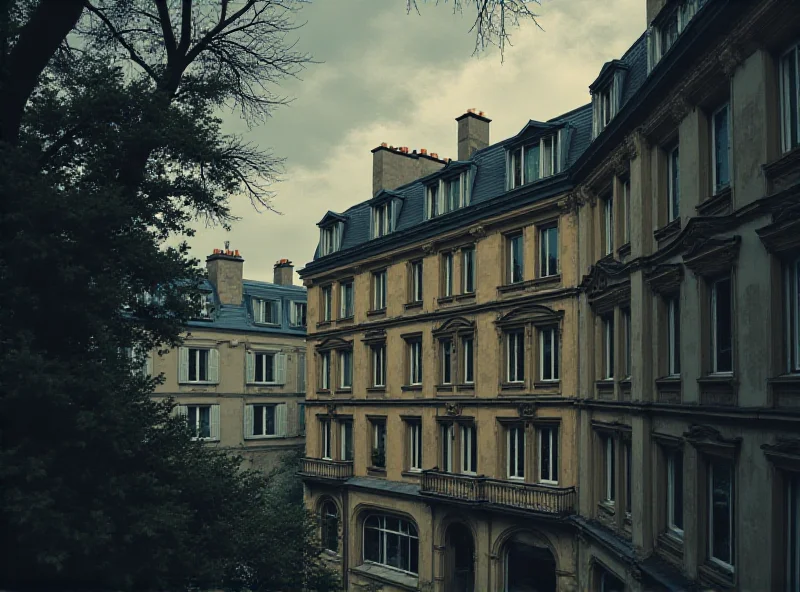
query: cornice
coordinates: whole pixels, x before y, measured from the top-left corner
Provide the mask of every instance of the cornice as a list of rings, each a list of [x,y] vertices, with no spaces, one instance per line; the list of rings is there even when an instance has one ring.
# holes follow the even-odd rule
[[[729,438],[723,437],[720,431],[713,427],[708,425],[693,424],[684,435],[686,441],[699,450],[708,454],[733,458],[737,452],[742,442],[742,437]]]
[[[677,292],[680,288],[683,277],[683,266],[680,264],[664,264],[653,267],[645,272],[645,279],[649,284],[653,292],[660,294],[667,294]]]
[[[498,318],[495,322],[498,327],[502,327],[517,326],[527,324],[538,326],[556,324],[564,317],[564,310],[557,311],[551,308],[540,305],[532,304],[515,308]]]
[[[683,257],[684,263],[696,276],[710,276],[722,274],[732,269],[737,261],[741,241],[741,237],[737,235],[727,238],[709,238],[695,243],[692,247]]]

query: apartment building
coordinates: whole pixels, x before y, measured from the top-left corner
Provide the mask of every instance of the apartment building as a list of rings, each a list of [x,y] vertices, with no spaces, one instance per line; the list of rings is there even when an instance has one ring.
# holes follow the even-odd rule
[[[328,212],[320,222],[320,247],[301,274],[309,291],[307,453],[302,472],[308,505],[320,518],[320,536],[349,589],[472,591],[573,590],[800,590],[800,259],[800,12],[792,1],[647,0],[647,30],[623,56],[604,65],[590,86],[592,103],[546,122],[529,121],[515,137],[491,145],[488,117],[470,110],[458,118],[458,160],[382,145],[373,151],[373,196],[342,213]]]
[[[287,259],[275,263],[273,283],[243,279],[243,256],[227,248],[217,249],[206,259],[208,279],[203,285],[204,301],[198,317],[188,322],[182,346],[164,353],[151,352],[146,361],[146,371],[154,375],[163,374],[164,382],[155,389],[154,397],[174,397],[178,410],[196,430],[197,438],[213,446],[244,457],[244,467],[267,471],[274,467],[286,452],[303,448],[305,428],[303,406],[305,394],[305,354],[306,289],[293,285],[293,265]]]

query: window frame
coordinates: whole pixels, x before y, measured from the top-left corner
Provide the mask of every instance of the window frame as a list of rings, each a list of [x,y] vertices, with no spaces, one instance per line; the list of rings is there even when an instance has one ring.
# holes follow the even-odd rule
[[[785,336],[786,371],[790,374],[800,374],[800,256],[790,260],[783,265],[784,284],[783,288],[784,300],[784,317],[783,321]]]
[[[524,328],[516,328],[505,331],[505,349],[506,383],[511,384],[524,384],[526,379],[525,377],[526,363],[526,332]],[[514,344],[513,352],[516,352],[517,356],[512,356],[512,336],[517,343]],[[512,360],[514,361],[512,369]]]
[[[340,288],[339,292],[340,298],[339,314],[341,319],[348,319],[354,317],[354,284],[353,280],[346,280],[339,283]]]
[[[187,374],[188,378],[186,383],[191,384],[207,384],[212,383],[210,375],[211,350],[214,348],[206,347],[197,347],[187,346],[188,353]],[[191,372],[191,360],[193,351],[196,352],[195,363],[196,377],[192,377]],[[202,378],[202,362],[205,361],[205,378]],[[202,353],[206,354],[203,356],[199,355]]]
[[[630,381],[632,377],[632,320],[630,308],[624,307],[620,309],[620,317],[623,327],[623,337],[624,341],[623,348],[623,373],[622,380]]]
[[[527,435],[525,425],[519,423],[511,424],[506,427],[506,472],[508,480],[517,481],[525,481],[526,469],[525,465],[526,457]],[[514,454],[512,454],[512,438],[514,441]]]
[[[332,321],[333,301],[333,288],[332,284],[328,284],[321,287],[321,300],[322,322],[328,322]]]
[[[630,244],[631,240],[631,185],[630,178],[626,178],[621,182],[622,190],[622,201],[625,212],[624,221],[624,228],[623,237],[624,241],[623,244]]]
[[[468,335],[463,335],[460,337],[463,356],[462,360],[463,364],[460,370],[461,374],[461,383],[465,385],[474,385],[475,381],[474,347],[475,342],[473,333]],[[466,343],[470,343],[469,347],[467,347]]]
[[[681,321],[680,306],[680,294],[673,294],[666,298],[667,324],[667,373],[669,377],[680,377],[681,371],[681,362],[680,357],[681,349],[681,336],[680,325]]]
[[[353,349],[342,349],[338,351],[338,384],[340,390],[351,390],[353,385]],[[347,370],[345,361],[349,358],[349,372],[345,371]]]
[[[560,381],[560,339],[559,328],[557,325],[537,327],[539,335],[539,380],[542,382],[551,382],[555,383]],[[547,367],[545,363],[545,342],[547,332],[550,336],[550,378],[545,377],[545,371]]]
[[[264,403],[260,402],[250,404],[252,407],[253,420],[252,433],[248,434],[248,438],[260,438],[275,437],[279,436],[278,415],[277,403]],[[262,433],[258,434],[255,433],[255,423],[256,411],[258,408],[262,408],[262,416],[261,420],[262,424]],[[267,417],[267,409],[271,409],[272,413],[273,433],[266,433],[268,424]]]
[[[731,181],[731,167],[732,161],[731,154],[732,148],[730,103],[727,101],[712,112],[710,120],[711,130],[711,162],[712,184],[712,195],[717,195],[730,187]],[[727,144],[725,157],[727,160],[728,180],[722,185],[717,178],[718,159],[720,155],[717,154],[716,122],[718,114],[725,113],[725,122],[727,138]]]
[[[524,281],[524,234],[521,230],[517,232],[505,236],[506,244],[506,254],[507,258],[506,273],[506,285],[516,284]],[[516,259],[515,250],[518,251],[519,262],[515,267]],[[518,240],[519,248],[515,249]]]
[[[422,259],[411,261],[410,266],[411,281],[410,285],[411,291],[410,303],[419,303],[423,302],[424,286],[424,263]]]
[[[454,296],[454,253],[451,251],[442,253],[441,258],[441,279],[442,283],[441,296],[447,298]]]
[[[780,116],[782,154],[789,152],[800,145],[800,43],[797,43],[782,53],[778,62],[779,68]],[[791,55],[793,59],[794,77],[794,89],[787,88],[787,79],[784,60]],[[794,96],[795,104],[793,113],[790,97]],[[794,130],[792,130],[792,119],[794,119]]]
[[[707,557],[711,563],[729,572],[734,574],[736,561],[735,504],[735,487],[736,471],[735,462],[731,459],[725,459],[713,457],[707,459],[707,473],[708,486],[706,490],[707,498],[706,502],[707,522]],[[731,562],[727,562],[714,556],[714,466],[723,463],[730,466],[730,480],[728,494],[728,524],[729,540],[728,551]]]
[[[734,345],[735,341],[734,330],[734,301],[733,279],[732,275],[726,275],[711,280],[710,293],[710,313],[711,329],[710,333],[711,357],[711,374],[716,375],[732,375],[735,367],[735,356]],[[717,309],[719,300],[718,291],[718,287],[722,282],[727,282],[729,287],[729,309],[730,355],[731,359],[730,370],[719,370],[719,356],[720,358],[718,329],[719,321],[719,313]]]
[[[469,246],[461,249],[462,259],[462,294],[474,294],[476,291],[476,251],[475,246]]]
[[[559,136],[558,132],[543,135],[533,141],[521,144],[507,150],[507,189],[512,190],[530,184],[560,173],[559,142]],[[536,147],[536,172],[533,179],[528,179],[527,170],[527,155]],[[519,171],[519,181],[516,177],[517,167]],[[549,158],[545,155],[549,153]]]
[[[320,506],[319,516],[320,526],[320,540],[324,550],[339,555],[339,521],[340,520],[338,508],[332,500],[326,499]],[[335,549],[331,548],[330,544],[334,539],[331,538],[332,534],[336,540]],[[331,524],[335,524],[335,532],[330,532]],[[332,506],[335,512],[331,513],[325,511]]]
[[[559,275],[560,268],[559,245],[559,232],[558,223],[543,226],[539,228],[539,277],[542,278],[554,277]],[[550,241],[548,240],[550,232],[555,232],[555,256],[552,268],[551,270],[550,251]]]
[[[667,162],[667,223],[672,222],[680,217],[680,144],[677,142],[666,150]]]
[[[423,367],[422,342],[422,338],[415,338],[407,341],[409,360],[408,384],[412,386],[421,386],[423,383]]]
[[[615,376],[615,323],[614,314],[612,313],[601,317],[603,324],[603,366],[604,372],[603,380],[614,380]]]
[[[613,255],[615,242],[614,238],[614,212],[613,195],[610,195],[603,199],[603,225],[604,231],[603,235],[604,243],[604,248],[603,257]]]
[[[253,324],[276,326],[281,324],[280,318],[276,319],[272,317],[280,317],[280,300],[276,299],[272,299],[253,297],[251,299],[251,306],[253,313]],[[269,309],[269,320],[266,320],[268,307]],[[262,316],[264,320],[261,320]]]
[[[331,381],[332,377],[331,364],[331,350],[327,350],[320,353],[320,389],[326,391],[331,390]]]
[[[448,473],[453,473],[453,443],[455,439],[455,424],[451,422],[443,423],[439,424],[440,449],[439,452],[440,460],[442,465],[441,470]]]
[[[379,344],[373,344],[370,346],[371,362],[372,388],[386,388],[386,372],[387,368],[386,363],[386,343],[381,343]]]
[[[365,517],[362,527],[362,561],[369,564],[380,565],[386,568],[419,577],[419,538],[417,526],[411,521],[398,516],[387,514],[371,513]],[[398,543],[403,544],[399,537],[406,537],[407,541],[409,556],[408,570],[388,564],[388,551],[389,545],[387,541],[390,534],[398,537]],[[378,561],[367,559],[366,534],[367,528],[377,531],[379,539],[379,547],[377,551]],[[387,517],[398,521],[398,526],[404,522],[407,532],[390,530],[386,525]],[[367,525],[371,518],[378,518],[378,527]],[[412,540],[416,540],[416,561],[412,554]],[[416,562],[417,571],[411,570]]]
[[[207,441],[218,440],[218,437],[215,438],[213,426],[213,404],[185,404],[186,414],[186,420],[194,435],[190,438],[195,441]],[[200,409],[206,409],[208,413],[208,436],[199,435],[202,424],[201,418]],[[197,409],[194,427],[189,420],[191,414],[190,409]]]
[[[332,427],[332,420],[329,418],[321,418],[320,423],[322,450],[321,456],[323,460],[333,460],[333,450]]]
[[[386,310],[387,306],[386,290],[387,288],[387,268],[372,272],[372,311],[376,312]]]
[[[454,348],[454,338],[451,336],[447,336],[439,339],[439,347],[440,359],[439,384],[445,386],[451,386],[454,384],[453,375],[453,365],[452,360]],[[449,344],[449,348],[445,348],[445,344]]]
[[[615,506],[617,494],[616,489],[616,446],[615,437],[611,434],[601,434],[603,453],[603,492],[604,496],[602,500],[606,505]]]
[[[477,476],[478,456],[477,427],[474,422],[460,424],[460,473],[466,475]]]
[[[538,457],[539,463],[538,482],[546,485],[557,486],[559,482],[559,471],[560,455],[559,446],[560,442],[559,433],[559,426],[554,424],[550,425],[546,425],[537,426],[538,438]],[[544,446],[545,432],[549,442],[548,451],[549,451],[547,467],[548,467],[548,478],[543,477],[544,469]]]
[[[408,441],[408,455],[407,470],[410,472],[422,472],[423,468],[423,443],[422,420],[418,418],[406,420],[406,429]]]
[[[371,442],[370,467],[386,470],[386,440],[388,440],[388,436],[387,423],[385,418],[370,418],[370,424],[371,436],[370,440]],[[376,452],[382,453],[383,459],[383,464],[379,465],[374,462]],[[383,440],[381,443],[381,435],[382,434]]]
[[[682,448],[671,449],[665,450],[666,483],[667,487],[666,496],[667,505],[666,512],[666,527],[667,533],[677,538],[682,539],[684,535],[684,530],[683,526],[684,522],[683,465],[683,452]],[[675,522],[677,502],[676,504],[676,475],[680,475],[679,483],[681,508],[680,513],[681,527]],[[676,463],[676,459],[679,459],[680,463]],[[679,470],[676,464],[680,465]]]

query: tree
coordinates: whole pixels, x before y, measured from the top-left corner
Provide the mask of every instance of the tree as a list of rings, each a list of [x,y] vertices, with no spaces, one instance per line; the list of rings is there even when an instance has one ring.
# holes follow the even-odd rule
[[[293,51],[289,38],[296,1],[122,0],[91,3],[84,0],[0,0],[0,323],[0,542],[7,554],[0,570],[0,586],[16,589],[162,589],[330,590],[338,584],[320,563],[315,524],[300,502],[275,488],[288,477],[240,471],[240,462],[193,442],[185,424],[173,416],[171,402],[155,403],[150,397],[156,380],[140,376],[138,352],[178,345],[182,326],[197,306],[200,273],[185,244],[166,249],[166,238],[191,234],[194,221],[205,218],[226,225],[230,220],[228,197],[244,193],[258,206],[269,207],[269,181],[279,172],[280,160],[221,132],[217,108],[236,104],[254,121],[285,101],[272,90],[282,77],[294,74],[307,58]]]
[[[481,52],[492,46],[497,47],[500,51],[501,59],[504,53],[506,44],[511,45],[510,30],[518,27],[525,21],[531,21],[538,27],[537,16],[531,9],[531,3],[540,4],[540,0],[453,0],[453,12],[463,13],[466,4],[471,10],[474,4],[475,18],[469,33],[474,33],[476,40],[474,54]],[[406,0],[406,13],[420,12],[418,0]],[[447,4],[448,0],[442,1]]]

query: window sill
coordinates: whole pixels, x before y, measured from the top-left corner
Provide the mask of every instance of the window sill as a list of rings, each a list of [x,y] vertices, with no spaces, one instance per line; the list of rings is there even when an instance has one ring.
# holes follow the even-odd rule
[[[437,383],[436,388],[437,394],[438,392],[447,393],[451,393],[455,390],[455,386],[451,384],[438,384]]]
[[[682,382],[680,376],[667,376],[655,380],[655,385],[657,393],[657,398],[659,403],[674,404],[680,404],[682,397]]]
[[[472,292],[466,293],[458,295],[454,298],[458,301],[464,301],[473,300],[477,297],[474,291]]]
[[[681,231],[681,219],[678,217],[668,223],[664,226],[654,231],[653,235],[659,245],[664,242],[676,236]]]
[[[355,316],[352,315],[345,317],[340,317],[337,321],[338,323],[345,324],[349,324],[353,322],[354,321],[354,317]]]
[[[598,503],[598,508],[603,515],[610,516],[615,516],[615,504],[616,503],[604,500],[599,502]]]
[[[596,395],[597,399],[608,400],[614,400],[614,382],[613,378],[596,381],[595,385]]]
[[[372,393],[384,393],[386,392],[386,388],[385,386],[382,386],[378,387],[368,387],[365,392]]]
[[[189,386],[215,386],[219,383],[204,381],[187,381],[185,382],[179,382],[180,385]]]
[[[400,389],[404,392],[417,391],[422,391],[423,385],[421,384],[415,384],[411,385],[402,385]]]
[[[330,321],[321,321],[316,323],[316,328],[318,329],[327,327],[331,326],[332,322]]]
[[[732,210],[732,191],[729,185],[728,187],[718,190],[715,194],[696,206],[696,210],[700,216],[709,216],[730,214]]]
[[[657,543],[657,548],[662,556],[671,561],[680,564],[683,562],[684,554],[684,543],[682,539],[668,531],[658,536]]]
[[[386,468],[382,467],[368,466],[367,471],[368,475],[372,476],[385,477],[386,473]]]
[[[547,276],[518,282],[511,284],[500,285],[497,289],[501,294],[510,293],[532,289],[536,289],[561,284],[561,274],[557,274],[555,275]]]
[[[697,382],[700,388],[700,403],[703,405],[716,406],[735,406],[737,403],[737,390],[738,382],[732,373],[724,374],[711,374],[698,378]]]
[[[269,387],[273,387],[282,386],[281,384],[273,382],[250,382],[252,383],[247,383],[247,386],[254,387],[258,387],[262,388]]]
[[[253,323],[255,326],[264,327],[281,327],[280,323],[268,323],[258,322],[254,321]]]
[[[381,309],[371,310],[367,311],[367,317],[374,317],[385,316],[386,314],[386,309],[385,307]]]
[[[317,389],[316,392],[317,395],[331,395],[331,390],[329,389]]]
[[[416,309],[420,309],[424,306],[422,301],[414,301],[416,302],[411,302],[404,304],[404,308],[406,311]]]
[[[244,437],[244,441],[258,441],[262,440],[285,439],[291,437],[287,435],[261,435],[259,436],[248,436]]]
[[[558,390],[560,387],[560,380],[549,380],[535,381],[533,385],[534,389],[541,390],[548,390],[546,389],[554,390]]]
[[[619,381],[620,400],[631,402],[632,384],[631,377],[627,377]]]
[[[735,585],[734,572],[719,565],[709,560],[697,568],[700,581],[707,585],[716,586],[732,587]]]
[[[516,391],[525,390],[526,387],[524,382],[505,382],[501,384],[501,390],[508,391]]]
[[[406,590],[413,591],[417,591],[419,587],[419,578],[408,573],[381,565],[366,562],[361,565],[350,568],[350,572],[368,579],[399,587]]]
[[[763,166],[763,170],[768,182],[769,190],[768,194],[771,195],[778,193],[797,183],[798,179],[798,164],[800,164],[800,147],[796,147],[784,153],[776,160]]]
[[[416,480],[421,480],[423,474],[421,469],[419,470],[408,469],[401,472],[401,476],[415,479]]]
[[[456,390],[459,392],[474,392],[475,388],[475,387],[474,383],[463,383],[465,384],[460,384],[456,386]]]
[[[339,388],[334,391],[335,394],[352,394],[352,388],[348,388],[344,387],[343,388]]]
[[[774,407],[800,407],[800,374],[786,374],[768,380],[771,396],[771,402]]]
[[[444,304],[448,304],[454,302],[455,298],[456,297],[452,295],[450,296],[441,296],[437,298],[437,304],[441,305]]]

